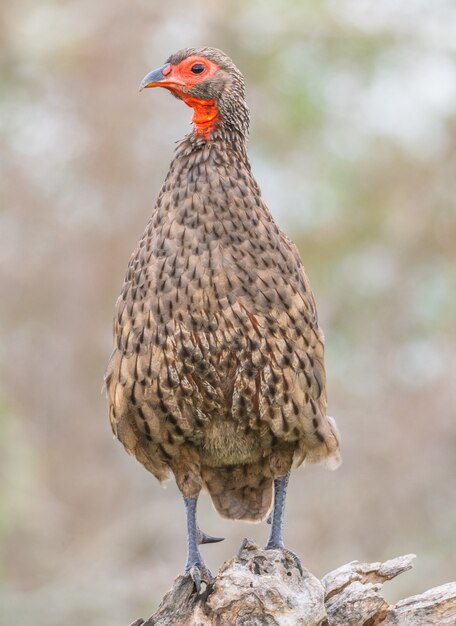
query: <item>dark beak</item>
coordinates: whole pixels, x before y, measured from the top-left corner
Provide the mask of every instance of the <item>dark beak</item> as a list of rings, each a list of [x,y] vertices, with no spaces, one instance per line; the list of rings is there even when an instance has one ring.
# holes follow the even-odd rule
[[[162,87],[167,87],[175,85],[183,85],[183,83],[171,77],[171,72],[172,68],[170,64],[167,64],[154,70],[147,74],[143,79],[140,84],[140,92],[145,88]]]

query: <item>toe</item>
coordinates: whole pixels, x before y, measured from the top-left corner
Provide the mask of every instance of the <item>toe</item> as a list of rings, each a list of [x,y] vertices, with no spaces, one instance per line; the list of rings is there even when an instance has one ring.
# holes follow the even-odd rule
[[[204,563],[198,562],[186,568],[186,572],[192,579],[194,583],[196,591],[199,592],[201,589],[201,585],[203,581],[207,585],[211,584],[214,580],[214,578],[210,571]]]
[[[303,570],[300,558],[292,551],[284,548],[283,551],[286,554],[291,558],[295,565],[302,577],[303,573]]]
[[[264,548],[267,550],[279,550],[291,559],[301,575],[303,575],[303,570],[301,562],[299,557],[292,551],[286,548],[282,545],[277,545],[269,544]]]
[[[195,588],[197,592],[199,592],[201,588],[201,574],[199,569],[195,564],[188,572],[194,583]]]

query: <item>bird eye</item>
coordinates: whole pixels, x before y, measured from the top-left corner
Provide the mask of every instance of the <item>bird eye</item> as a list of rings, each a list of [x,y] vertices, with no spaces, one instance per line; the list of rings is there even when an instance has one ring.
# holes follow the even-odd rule
[[[191,72],[195,74],[199,74],[203,72],[205,68],[203,64],[201,63],[195,63],[191,68]]]

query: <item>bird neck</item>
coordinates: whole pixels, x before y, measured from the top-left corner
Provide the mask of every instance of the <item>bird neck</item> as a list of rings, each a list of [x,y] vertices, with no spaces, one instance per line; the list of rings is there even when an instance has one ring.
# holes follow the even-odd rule
[[[235,130],[227,128],[222,124],[217,124],[206,140],[204,134],[198,134],[196,130],[188,134],[178,143],[170,169],[174,174],[183,180],[194,179],[196,184],[202,183],[204,178],[220,166],[222,172],[227,164],[234,164],[238,171],[245,170],[250,172],[250,166],[245,137]],[[193,171],[192,176],[188,174],[189,169]]]
[[[199,105],[199,104],[194,107],[194,113],[192,121],[195,125],[195,130],[196,134],[203,136],[207,141],[214,129],[219,115],[218,109],[215,105],[214,101],[204,101],[204,104]]]
[[[208,140],[215,127],[216,124],[220,117],[218,108],[214,99],[210,100],[196,98],[187,93],[183,93],[179,96],[189,107],[193,108],[194,112],[192,120],[195,126],[195,134],[202,137],[206,140]]]
[[[195,126],[194,132],[197,138],[201,138],[207,141],[216,140],[220,136],[231,136],[232,140],[245,144],[248,135],[249,125],[249,111],[245,102],[242,97],[235,103],[222,99],[218,100],[212,99],[201,99],[184,92],[179,96],[194,112],[192,120]]]
[[[213,125],[201,126],[197,127],[196,122],[194,131],[183,138],[181,144],[186,153],[191,152],[196,153],[200,152],[207,154],[234,155],[240,167],[244,164],[248,165],[249,161],[247,153],[247,140],[244,134],[240,132],[236,129],[228,126],[218,119]]]

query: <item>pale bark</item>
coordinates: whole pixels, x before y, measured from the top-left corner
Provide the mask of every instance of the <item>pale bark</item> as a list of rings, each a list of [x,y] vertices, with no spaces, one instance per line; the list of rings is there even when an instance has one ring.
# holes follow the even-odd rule
[[[381,596],[382,584],[411,568],[414,555],[403,556],[383,563],[366,564],[354,561],[327,574],[321,581],[305,569],[301,577],[291,556],[279,551],[264,551],[246,539],[238,555],[225,563],[218,573],[212,586],[197,594],[189,576],[179,576],[163,599],[157,612],[145,622],[141,618],[131,626],[433,626],[456,626],[456,582],[449,583],[390,605]]]

